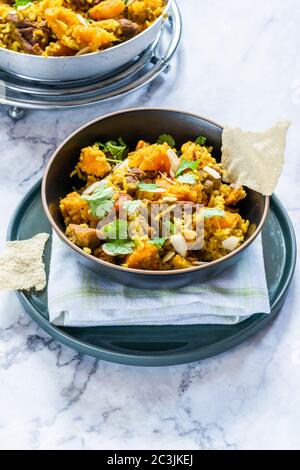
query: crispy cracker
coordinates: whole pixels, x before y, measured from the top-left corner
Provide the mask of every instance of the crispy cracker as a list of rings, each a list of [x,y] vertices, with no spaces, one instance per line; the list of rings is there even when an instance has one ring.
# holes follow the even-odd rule
[[[6,242],[6,248],[4,254],[0,258],[0,290],[28,290],[33,288],[37,291],[43,290],[46,284],[46,279],[45,266],[43,262],[43,253],[45,245],[50,235],[46,233],[39,233],[32,238],[27,240],[10,241]]]
[[[237,128],[224,127],[222,141],[222,162],[227,174],[223,179],[227,182],[240,184],[266,195],[271,195],[276,186],[283,167],[287,132],[291,123],[287,122],[279,122],[273,127],[263,132],[247,132]]]

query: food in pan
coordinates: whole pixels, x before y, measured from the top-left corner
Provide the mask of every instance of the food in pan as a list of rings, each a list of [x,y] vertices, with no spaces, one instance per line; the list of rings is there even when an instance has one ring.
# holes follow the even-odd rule
[[[71,56],[100,51],[122,43],[139,34],[147,28],[164,12],[165,0],[54,0],[0,0],[0,46],[13,51],[30,54],[46,56]]]
[[[76,186],[81,186],[77,178],[82,181],[81,189],[72,191],[60,200],[60,208],[66,227],[65,233],[69,240],[86,252],[102,260],[125,267],[146,270],[169,270],[182,269],[200,265],[220,258],[232,252],[242,244],[248,231],[249,221],[244,219],[239,212],[238,203],[247,196],[245,189],[240,185],[228,184],[223,181],[226,173],[222,164],[217,162],[212,154],[213,150],[206,142],[206,138],[202,136],[177,148],[172,136],[162,134],[154,144],[140,139],[132,152],[121,137],[117,141],[97,142],[82,149],[77,165],[71,175]]]

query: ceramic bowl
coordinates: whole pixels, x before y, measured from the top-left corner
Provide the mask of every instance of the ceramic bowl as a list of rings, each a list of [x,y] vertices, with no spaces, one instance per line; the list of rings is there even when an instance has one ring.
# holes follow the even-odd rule
[[[204,282],[217,275],[240,259],[261,231],[267,217],[269,206],[269,198],[248,188],[247,197],[238,206],[243,217],[250,220],[252,229],[247,235],[244,243],[237,249],[222,258],[203,265],[182,270],[160,271],[141,270],[126,268],[106,262],[86,253],[71,242],[64,234],[65,228],[63,219],[59,207],[59,200],[71,191],[74,184],[70,177],[70,173],[74,169],[82,148],[96,141],[104,141],[110,139],[117,139],[120,135],[125,139],[129,146],[133,147],[140,138],[150,141],[155,141],[160,134],[165,133],[171,134],[179,145],[200,135],[204,135],[207,139],[207,143],[214,148],[214,156],[217,160],[221,157],[222,126],[207,118],[192,114],[188,112],[155,108],[139,108],[126,110],[100,117],[82,126],[68,137],[55,151],[46,168],[42,184],[42,199],[45,212],[53,228],[58,235],[74,253],[82,264],[101,275],[123,284],[139,288],[150,289],[173,288],[186,286],[196,282]]]

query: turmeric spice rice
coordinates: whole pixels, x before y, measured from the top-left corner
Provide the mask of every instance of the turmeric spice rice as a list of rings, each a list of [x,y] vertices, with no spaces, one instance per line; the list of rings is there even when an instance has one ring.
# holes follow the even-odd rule
[[[0,47],[18,52],[46,56],[70,56],[103,50],[123,42],[135,36],[150,26],[163,12],[166,0],[29,0],[0,0]]]
[[[82,149],[78,162],[71,176],[75,181],[82,181],[81,189],[73,191],[60,200],[60,207],[66,227],[66,236],[84,251],[100,259],[129,268],[153,270],[165,270],[184,269],[220,258],[239,247],[243,243],[250,222],[243,219],[236,204],[247,196],[243,186],[228,185],[222,181],[225,171],[212,155],[213,149],[206,145],[206,137],[200,136],[194,141],[185,142],[179,150],[171,136],[163,134],[155,144],[140,140],[131,152],[121,137],[118,141],[99,142]],[[199,236],[197,229],[198,212],[194,209],[200,204],[203,226],[201,246],[196,246]],[[158,224],[155,230],[143,208],[158,207],[158,212],[155,219]],[[180,217],[171,213],[175,205],[189,205],[192,210]],[[168,223],[168,237],[161,234],[162,228]],[[125,208],[125,221],[120,215]],[[159,233],[154,232],[158,228]]]

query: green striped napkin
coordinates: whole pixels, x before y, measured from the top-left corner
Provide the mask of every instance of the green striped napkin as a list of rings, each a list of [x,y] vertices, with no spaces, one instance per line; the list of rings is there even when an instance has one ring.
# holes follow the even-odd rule
[[[53,233],[52,251],[48,289],[48,301],[50,321],[56,325],[73,326],[123,325],[208,324],[235,324],[258,312],[269,313],[270,309],[263,257],[262,242],[260,237],[249,247],[240,261],[234,266],[229,268],[219,276],[206,283],[197,283],[184,288],[173,290],[146,290],[130,288],[113,282],[109,279],[103,278],[80,265],[74,255],[57,236]]]

